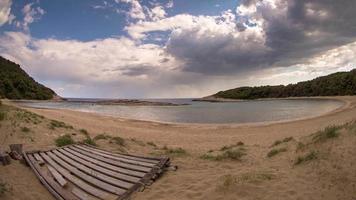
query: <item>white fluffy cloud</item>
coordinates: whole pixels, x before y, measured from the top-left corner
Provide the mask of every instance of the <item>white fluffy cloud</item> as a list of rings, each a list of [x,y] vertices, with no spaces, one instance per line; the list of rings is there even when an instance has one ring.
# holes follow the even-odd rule
[[[15,17],[15,16],[11,14],[11,9],[12,1],[10,0],[4,0],[0,1],[0,26],[4,25],[6,23],[11,23]]]
[[[7,32],[0,36],[0,54],[20,64],[32,75],[52,87],[62,96],[113,97],[185,97],[209,95],[219,90],[245,85],[275,84],[295,82],[342,70],[349,70],[355,68],[356,48],[355,12],[351,9],[356,2],[344,0],[337,4],[331,0],[318,0],[311,2],[295,0],[243,0],[241,5],[213,16],[184,14],[169,16],[166,11],[173,6],[173,1],[163,6],[157,3],[143,6],[138,0],[116,0],[116,2],[130,5],[126,13],[129,20],[124,30],[128,32],[128,37],[122,36],[84,42],[75,40],[39,39],[31,37],[30,33]],[[29,4],[23,10],[25,17],[22,23],[26,27],[45,13],[39,8]],[[158,32],[166,35],[167,41],[156,45],[151,36]]]

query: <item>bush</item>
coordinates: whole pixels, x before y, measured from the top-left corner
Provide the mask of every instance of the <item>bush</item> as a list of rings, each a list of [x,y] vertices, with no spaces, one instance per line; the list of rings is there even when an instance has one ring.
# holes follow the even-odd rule
[[[157,147],[157,145],[153,142],[147,142],[148,145],[155,147]]]
[[[286,143],[294,139],[293,137],[286,137],[288,138],[284,138],[283,140],[277,140],[273,143],[271,147],[273,147],[283,143]]]
[[[180,148],[165,148],[165,153],[167,154],[179,156],[181,155],[185,155],[187,154],[186,150],[183,150],[185,149],[178,147]]]
[[[61,136],[56,139],[55,142],[56,146],[59,147],[65,146],[68,145],[73,144],[76,142],[72,139],[71,135],[67,134],[62,136]]]
[[[240,141],[235,144],[233,144],[228,146],[224,146],[219,150],[221,151],[225,151],[231,149],[232,149],[239,146],[243,146],[244,144],[244,143]]]
[[[272,149],[267,155],[267,157],[272,157],[282,152],[286,152],[288,150],[285,148],[280,148],[278,149]]]
[[[4,182],[0,181],[0,197],[4,196],[5,193],[9,191],[8,185]]]
[[[302,164],[302,163],[317,159],[318,157],[318,156],[317,152],[313,151],[312,151],[307,154],[303,156],[299,156],[294,163],[296,165]]]
[[[226,150],[225,152],[218,154],[212,154],[212,152],[210,153],[205,154],[200,157],[202,159],[217,161],[225,160],[229,159],[230,160],[235,160],[240,161],[243,156],[246,155],[245,150],[246,149],[240,148],[238,149],[231,150]]]

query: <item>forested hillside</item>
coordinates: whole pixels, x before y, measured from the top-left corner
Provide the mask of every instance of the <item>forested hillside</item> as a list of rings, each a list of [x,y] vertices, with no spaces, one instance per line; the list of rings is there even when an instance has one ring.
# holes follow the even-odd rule
[[[356,95],[356,69],[351,70],[353,71],[347,72],[341,72],[335,73],[325,76],[316,78],[310,81],[300,82],[296,84],[290,84],[286,86],[282,85],[274,86],[244,87],[241,87],[224,91],[220,91],[212,96],[218,98],[243,99],[273,98],[297,97],[322,96],[335,96],[352,95]]]
[[[32,78],[23,70],[21,69],[19,65],[4,58],[0,56],[0,98],[17,99],[31,99],[44,100],[51,99],[55,96],[55,92],[48,88],[38,83]]]

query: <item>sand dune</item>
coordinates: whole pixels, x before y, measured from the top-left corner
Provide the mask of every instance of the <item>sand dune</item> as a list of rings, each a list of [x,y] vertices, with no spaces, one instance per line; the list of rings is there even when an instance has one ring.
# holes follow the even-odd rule
[[[132,199],[269,199],[346,199],[356,199],[356,157],[354,153],[356,149],[356,126],[351,125],[337,129],[338,137],[319,142],[315,142],[312,134],[331,125],[339,125],[356,120],[356,97],[334,97],[347,102],[344,107],[326,115],[309,119],[279,123],[242,125],[206,125],[166,124],[123,119],[65,110],[39,109],[25,108],[32,112],[45,117],[39,124],[30,124],[20,120],[14,123],[15,119],[10,119],[0,122],[1,128],[0,141],[2,145],[18,142],[25,143],[28,149],[48,148],[53,147],[55,138],[66,133],[76,134],[72,137],[80,141],[83,137],[79,130],[83,128],[87,130],[92,137],[104,133],[113,137],[119,136],[125,139],[126,146],[119,146],[106,140],[96,141],[100,147],[116,151],[125,151],[137,154],[155,154],[166,153],[173,158],[173,164],[180,168],[176,171],[170,171],[143,192],[136,193]],[[53,199],[27,167],[16,164],[0,168],[1,180],[7,182],[12,191],[5,194],[4,199]],[[244,155],[238,160],[223,159],[216,161],[209,159],[201,159],[201,156],[209,152],[213,155],[223,154],[222,147],[236,144],[240,141],[245,144],[230,148],[235,151],[243,151]],[[57,128],[53,131],[47,127],[51,119],[62,121],[73,126],[74,129]],[[296,159],[309,154],[316,151],[317,158],[295,165]],[[284,149],[284,151],[270,158],[265,155],[273,149]],[[162,147],[168,149],[183,148],[187,153],[169,152]],[[288,137],[294,137],[289,141],[270,147],[277,140],[282,140]],[[24,126],[28,126],[31,131],[25,134],[20,129]]]

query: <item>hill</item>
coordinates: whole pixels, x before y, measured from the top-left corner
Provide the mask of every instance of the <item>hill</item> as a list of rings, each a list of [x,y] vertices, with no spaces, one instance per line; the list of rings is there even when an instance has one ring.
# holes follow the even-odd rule
[[[207,98],[207,99],[212,98],[240,99],[248,99],[271,98],[301,97],[320,96],[337,96],[352,95],[356,95],[356,69],[354,69],[349,72],[339,72],[328,75],[327,76],[319,77],[309,81],[300,82],[295,84],[271,86],[247,87],[241,87],[224,91],[221,91]]]
[[[21,69],[19,65],[4,58],[0,56],[0,98],[17,99],[27,99],[46,100],[51,99],[56,96],[55,92],[52,90],[37,82],[32,78],[23,70]]]

